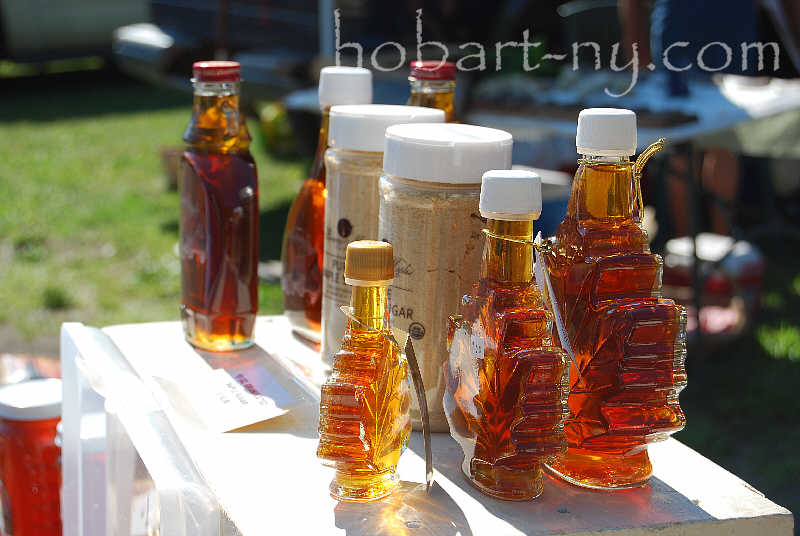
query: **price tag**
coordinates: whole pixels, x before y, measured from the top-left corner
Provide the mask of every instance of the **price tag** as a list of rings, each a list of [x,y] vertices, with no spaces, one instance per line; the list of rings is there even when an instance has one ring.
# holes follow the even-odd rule
[[[470,337],[470,347],[472,356],[476,358],[483,358],[485,354],[485,342],[483,338],[477,335],[473,334]]]
[[[286,413],[301,401],[285,388],[262,366],[251,365],[226,369],[214,369],[198,381],[186,382],[182,389],[194,408],[201,416],[206,425],[213,431],[226,432],[268,420]]]

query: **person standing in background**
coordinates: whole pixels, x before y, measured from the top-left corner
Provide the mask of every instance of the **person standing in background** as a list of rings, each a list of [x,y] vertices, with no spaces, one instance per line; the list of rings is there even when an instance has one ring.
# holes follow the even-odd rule
[[[653,0],[651,9],[647,2],[640,0],[619,0],[618,7],[625,50],[630,50],[634,43],[638,45],[640,67],[645,68],[652,62],[660,69],[665,69],[667,63],[680,71],[669,69],[667,75],[667,92],[670,96],[691,98],[690,80],[708,78],[711,73],[701,68],[697,57],[704,46],[712,42],[722,42],[734,50],[740,50],[741,43],[758,41],[758,12],[755,0]],[[710,227],[713,232],[726,235],[731,233],[730,216],[724,206],[732,203],[737,195],[740,179],[740,166],[738,156],[723,148],[710,148],[700,155],[696,164],[704,189],[723,203],[712,203],[709,210]],[[683,178],[689,170],[689,162],[684,155],[671,155],[667,184],[670,200],[670,223],[674,236],[688,235],[688,199],[692,186]],[[740,61],[727,62],[726,51],[720,46],[713,46],[703,50],[702,63],[712,69],[730,63],[727,67],[718,71],[740,74],[755,74],[755,62],[751,62],[750,70],[742,72]],[[671,47],[674,43],[689,43],[684,45]]]

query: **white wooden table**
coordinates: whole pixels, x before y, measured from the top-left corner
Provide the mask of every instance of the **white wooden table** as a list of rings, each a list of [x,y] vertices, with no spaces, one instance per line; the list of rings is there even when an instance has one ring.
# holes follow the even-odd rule
[[[325,375],[317,353],[291,335],[284,317],[260,317],[256,325],[256,347],[232,355],[199,354],[183,340],[179,322],[114,326],[103,329],[151,391],[200,474],[217,499],[222,511],[243,536],[267,534],[434,535],[601,534],[611,530],[616,535],[791,535],[793,523],[791,512],[773,503],[750,485],[673,439],[651,447],[654,477],[648,487],[613,493],[582,490],[548,478],[542,496],[534,501],[521,503],[500,501],[484,496],[470,486],[460,473],[461,449],[447,434],[434,434],[433,445],[436,484],[429,496],[422,489],[424,470],[421,437],[416,432],[400,462],[401,490],[383,501],[367,504],[337,503],[327,492],[333,470],[321,466],[315,455],[317,439],[318,385]],[[195,373],[210,368],[227,368],[244,363],[263,367],[288,392],[302,402],[286,414],[239,433],[212,433],[175,387]]]

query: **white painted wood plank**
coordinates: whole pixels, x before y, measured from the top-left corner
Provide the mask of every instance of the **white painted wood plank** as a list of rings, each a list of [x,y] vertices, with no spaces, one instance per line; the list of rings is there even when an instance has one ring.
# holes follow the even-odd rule
[[[116,326],[105,329],[140,376],[150,385],[198,468],[231,520],[245,536],[269,533],[373,535],[377,534],[496,535],[601,534],[613,530],[615,535],[774,535],[792,534],[792,513],[768,500],[760,492],[674,439],[651,447],[655,478],[647,487],[615,493],[585,491],[548,478],[541,498],[527,503],[504,502],[487,497],[472,488],[460,474],[461,450],[447,434],[434,434],[435,489],[429,497],[418,487],[424,479],[421,436],[415,433],[399,467],[403,488],[386,500],[369,504],[336,503],[326,492],[333,470],[321,466],[315,456],[318,412],[318,384],[324,376],[318,354],[290,335],[287,322],[281,317],[261,317],[256,326],[257,347],[231,354],[198,354],[183,339],[179,322]],[[246,362],[262,365],[288,390],[305,402],[287,414],[244,432],[222,434],[210,432],[174,388],[197,370],[225,367]],[[307,376],[299,381],[286,371],[291,369]]]

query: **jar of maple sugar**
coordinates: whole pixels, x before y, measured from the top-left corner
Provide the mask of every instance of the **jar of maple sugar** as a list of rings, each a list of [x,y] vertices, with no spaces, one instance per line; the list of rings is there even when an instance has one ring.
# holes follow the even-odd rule
[[[390,290],[391,324],[410,333],[413,341],[425,388],[432,431],[443,432],[449,430],[442,406],[444,387],[442,365],[447,357],[447,316],[457,309],[462,296],[468,293],[473,282],[479,279],[483,222],[478,208],[482,174],[490,169],[511,169],[512,136],[505,131],[463,124],[406,124],[387,128],[382,177],[380,181],[379,238],[394,245],[395,263],[395,281]],[[411,412],[413,427],[420,429],[419,409],[414,398]]]
[[[338,349],[345,331],[346,318],[339,308],[350,303],[351,288],[344,281],[344,263],[347,244],[359,240],[377,240],[379,199],[378,184],[382,168],[385,130],[389,126],[402,123],[443,123],[445,115],[442,110],[413,106],[365,104],[361,105],[339,105],[331,107],[329,130],[329,148],[326,152],[325,163],[327,174],[327,195],[325,203],[324,248],[321,303],[322,339],[321,356],[327,362]]]

